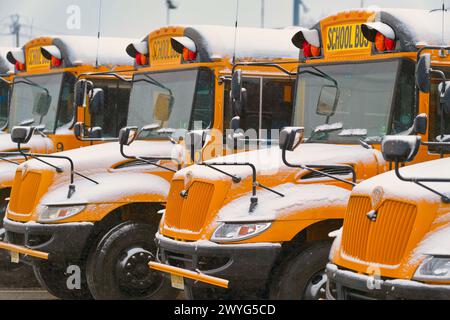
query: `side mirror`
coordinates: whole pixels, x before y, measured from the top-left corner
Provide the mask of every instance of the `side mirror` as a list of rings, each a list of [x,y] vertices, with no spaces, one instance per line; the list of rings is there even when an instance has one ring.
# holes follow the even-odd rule
[[[186,134],[185,139],[185,147],[189,150],[190,154],[191,161],[195,163],[196,161],[196,156],[197,152],[201,151],[206,143],[206,132],[202,130],[194,130],[196,131],[191,131]]]
[[[230,124],[231,134],[227,134],[226,139],[226,143],[228,147],[229,148],[233,150],[238,150],[243,148],[245,144],[245,143],[244,139],[239,139],[244,137],[242,133],[237,133],[237,132],[240,128],[240,116],[236,116],[231,119]]]
[[[128,146],[137,138],[138,132],[138,128],[136,127],[124,127],[126,128],[122,128],[119,133],[119,144],[123,146],[125,145]]]
[[[34,100],[33,113],[42,117],[47,115],[48,112],[51,104],[52,98],[47,92],[42,92],[38,95],[37,99]]]
[[[233,101],[241,101],[242,83],[242,70],[235,70],[235,72],[233,74],[231,84],[231,97]]]
[[[303,139],[304,135],[304,128],[302,127],[286,127],[281,130],[279,138],[279,145],[280,149],[289,151],[293,151],[299,146]]]
[[[242,81],[242,70],[236,70],[233,74],[231,85],[231,94],[230,92],[231,99],[231,103],[234,115],[237,116],[241,116],[246,105],[247,99],[247,92],[245,88],[243,88]]]
[[[240,130],[240,117],[238,116],[236,116],[232,118],[230,122],[230,128],[234,131],[238,130],[239,128]]]
[[[74,91],[74,95],[75,105],[79,107],[85,107],[86,105],[86,98],[88,95],[88,91],[89,93],[91,89],[92,91],[92,82],[88,81],[85,79],[79,79],[75,84]]]
[[[405,162],[409,162],[413,160],[417,154],[421,143],[421,136],[386,136],[383,138],[381,151],[385,160],[391,162],[395,162],[400,163]]]
[[[340,91],[338,87],[333,85],[324,85],[321,89],[319,97],[318,104],[315,112],[319,115],[330,117],[335,113],[340,95]]]
[[[92,94],[92,96],[90,100],[89,111],[91,115],[98,115],[102,113],[104,109],[105,99],[104,93],[103,89],[95,88],[97,89],[93,89]]]
[[[85,126],[83,122],[77,122],[74,126],[74,133],[76,137],[80,138],[84,138],[85,132]]]
[[[430,92],[431,80],[431,55],[429,54],[422,54],[417,63],[415,74],[416,82],[416,84],[419,90],[424,93],[428,93]]]
[[[102,128],[100,127],[94,127],[89,130],[89,138],[96,139],[101,139],[103,136]]]
[[[412,133],[413,135],[422,134],[426,134],[428,118],[426,114],[418,114],[414,120]]]
[[[449,114],[450,114],[450,81],[447,81],[445,84],[445,90],[443,94],[441,96],[440,101],[443,108],[444,113]],[[439,87],[439,92],[442,92],[442,87],[443,83],[441,83]]]
[[[34,128],[32,127],[17,126],[13,128],[11,132],[11,139],[14,143],[21,144],[25,144],[29,142],[34,132]]]

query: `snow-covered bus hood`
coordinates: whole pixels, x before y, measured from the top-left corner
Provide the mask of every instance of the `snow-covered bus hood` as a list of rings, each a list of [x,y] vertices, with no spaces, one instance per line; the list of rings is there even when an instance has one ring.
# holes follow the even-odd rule
[[[373,149],[366,149],[362,146],[356,145],[313,144],[312,144],[302,144],[294,152],[287,152],[286,159],[293,164],[317,165],[324,164],[352,164],[356,166],[369,165],[384,166],[385,162],[380,151]],[[282,151],[276,146],[271,148],[245,152],[217,158],[207,161],[207,163],[244,163],[246,162],[254,164],[259,175],[272,175],[300,169],[293,169],[286,166],[282,160]],[[194,178],[213,180],[223,180],[228,178],[228,177],[216,171],[201,165],[194,165],[183,169],[175,174],[175,178],[183,178],[188,173]],[[238,176],[243,179],[252,175],[251,167],[230,165],[225,168],[219,167],[227,172]]]
[[[390,171],[367,180],[356,186],[353,190],[353,194],[370,195],[376,187],[382,187],[384,197],[394,198],[401,200],[411,200],[416,202],[424,200],[428,202],[440,202],[441,200],[439,196],[421,187],[414,183],[402,181],[397,177],[394,171]],[[434,160],[402,168],[400,170],[401,175],[405,177],[438,178],[445,178],[450,179],[450,157],[444,159]],[[423,183],[426,185],[442,193],[450,195],[450,183]]]
[[[44,152],[48,153],[53,151],[53,142],[48,138],[43,137],[39,135],[34,135],[27,144],[21,146],[22,149],[28,149],[32,152]],[[17,143],[12,142],[10,133],[0,134],[0,152],[11,151],[13,152],[18,150]]]
[[[49,189],[39,201],[40,205],[60,205],[117,202],[129,201],[132,197],[142,194],[154,194],[166,198],[169,188],[169,182],[160,176],[146,173],[161,170],[151,165],[143,165],[120,168],[116,166],[129,161],[120,154],[120,147],[118,143],[112,142],[53,154],[69,157],[73,160],[76,173],[82,173],[99,184],[75,175],[74,185],[76,190],[69,199],[68,195],[70,166],[68,160],[58,159],[44,159],[47,161],[63,169],[63,173],[59,174],[55,173]],[[168,141],[136,141],[130,146],[125,148],[125,153],[129,155],[152,157],[171,157],[178,151],[182,150],[181,146],[175,145]],[[53,168],[36,160],[31,160],[18,167],[29,171],[49,171],[56,172]]]
[[[69,157],[74,163],[75,170],[80,173],[91,174],[108,170],[127,160],[121,155],[119,143],[113,142],[91,146],[75,149],[54,154],[52,155]],[[127,155],[133,156],[156,157],[169,157],[173,155],[176,148],[181,149],[181,147],[173,144],[169,141],[135,141],[132,145],[124,147],[124,150]],[[54,171],[54,169],[43,163],[37,160],[31,160],[21,165],[22,168],[25,164],[28,170],[47,170]],[[69,161],[62,159],[44,159],[49,162],[63,169],[65,172],[69,172],[70,166]]]

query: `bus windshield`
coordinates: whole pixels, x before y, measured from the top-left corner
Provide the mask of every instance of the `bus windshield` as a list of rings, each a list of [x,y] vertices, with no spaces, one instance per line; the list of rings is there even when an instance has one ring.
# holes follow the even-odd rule
[[[52,132],[57,128],[70,123],[73,118],[73,95],[74,77],[69,74],[58,73],[60,74],[17,77],[14,80],[10,107],[9,130],[16,126],[20,125],[41,127],[43,131]]]
[[[415,113],[414,106],[414,62],[407,60],[392,60],[388,61],[338,64],[310,67],[300,67],[297,86],[294,124],[305,128],[305,136],[309,142],[348,143],[353,143],[359,140],[372,141],[379,141],[385,134],[400,134],[412,126]],[[328,108],[323,109],[321,105],[322,100],[328,101]],[[336,96],[337,104],[333,103]]]
[[[0,79],[0,129],[5,127],[7,120],[9,101],[9,88],[10,88],[9,84],[5,82]]]
[[[195,69],[189,70],[139,74],[134,77],[129,109],[127,125],[142,128],[138,139],[166,138],[170,137],[180,130],[189,130],[193,128],[194,122],[199,123],[202,129],[210,128],[212,120],[213,100],[213,77],[209,71]]]

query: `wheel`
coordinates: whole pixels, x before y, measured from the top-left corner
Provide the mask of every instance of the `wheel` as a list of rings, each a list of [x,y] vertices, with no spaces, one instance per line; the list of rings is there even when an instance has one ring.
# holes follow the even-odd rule
[[[278,273],[270,289],[270,299],[293,300],[297,300],[301,299],[306,300],[316,300],[325,298],[325,287],[327,280],[325,269],[328,259],[329,252],[331,247],[331,243],[327,241],[320,241],[309,243],[302,247],[299,252],[291,256],[281,268]]]
[[[178,294],[177,290],[171,288],[166,278],[161,272],[149,269],[148,264],[156,256],[156,245],[153,238],[157,227],[142,223],[129,221],[116,226],[105,235],[91,252],[88,259],[87,268],[87,279],[90,290],[95,299],[123,300],[128,299],[174,299]]]
[[[81,267],[81,289],[69,289],[67,283],[70,276],[67,272],[67,266],[58,266],[50,264],[40,264],[33,267],[36,278],[43,288],[47,290],[51,294],[58,298],[66,300],[89,300],[93,298],[89,291],[83,270],[85,269]]]
[[[0,287],[11,288],[24,288],[39,287],[39,284],[36,279],[34,275],[33,268],[27,264],[21,263],[16,264],[11,262],[11,260],[9,252],[0,249]],[[0,228],[0,241],[4,240],[5,229]]]

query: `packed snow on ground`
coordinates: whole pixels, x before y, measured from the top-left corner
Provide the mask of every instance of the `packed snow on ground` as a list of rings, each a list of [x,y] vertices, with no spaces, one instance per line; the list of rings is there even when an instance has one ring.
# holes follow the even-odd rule
[[[239,198],[227,204],[218,212],[218,221],[247,221],[251,218],[251,221],[272,221],[290,213],[295,211],[313,208],[318,206],[322,208],[334,206],[345,206],[348,200],[350,193],[348,190],[334,186],[322,185],[304,185],[288,183],[272,188],[285,195],[282,197],[267,190],[257,190],[258,204],[255,210],[251,214],[249,211],[251,194]]]

